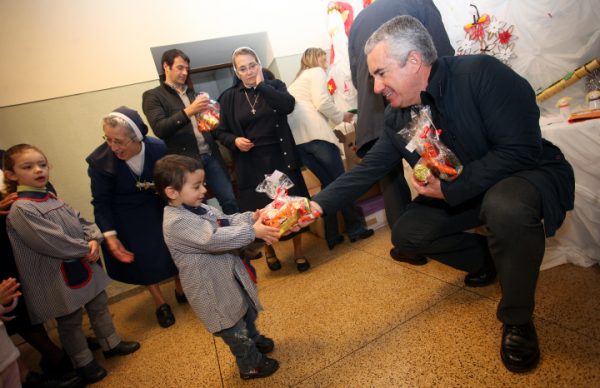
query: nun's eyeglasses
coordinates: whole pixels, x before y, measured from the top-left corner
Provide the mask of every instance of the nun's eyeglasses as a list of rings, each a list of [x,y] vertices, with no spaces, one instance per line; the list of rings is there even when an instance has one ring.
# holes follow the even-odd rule
[[[114,146],[120,148],[127,146],[130,143],[134,140],[133,138],[129,138],[129,140],[125,141],[124,141],[117,139],[112,139],[106,136],[102,136],[103,140],[110,146]]]
[[[252,71],[259,65],[255,62],[248,64],[248,67],[244,66],[242,66],[237,70],[239,74],[244,74],[250,71]]]

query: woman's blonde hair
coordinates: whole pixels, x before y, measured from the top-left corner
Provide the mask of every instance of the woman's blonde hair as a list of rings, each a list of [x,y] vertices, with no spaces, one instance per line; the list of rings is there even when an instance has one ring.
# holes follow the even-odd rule
[[[323,56],[327,56],[326,52],[323,49],[314,47],[306,49],[302,56],[300,69],[295,77],[298,78],[303,71],[307,69],[320,66],[319,59]]]

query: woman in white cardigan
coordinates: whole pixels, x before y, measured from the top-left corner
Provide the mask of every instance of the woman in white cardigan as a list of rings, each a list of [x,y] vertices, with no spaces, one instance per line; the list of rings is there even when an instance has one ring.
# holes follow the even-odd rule
[[[295,141],[298,147],[303,164],[311,170],[319,179],[323,189],[344,172],[343,163],[337,145],[338,141],[328,121],[329,120],[337,125],[343,121],[352,122],[353,114],[339,109],[334,103],[332,98],[327,89],[327,56],[325,51],[319,48],[309,48],[303,54],[301,61],[301,67],[293,83],[289,86],[288,91],[296,100],[294,111],[287,117]],[[364,227],[354,204],[350,204],[341,210],[350,242],[352,242],[372,236],[374,232]],[[339,232],[336,214],[330,214],[325,217],[325,235],[329,249],[342,242],[344,238]]]

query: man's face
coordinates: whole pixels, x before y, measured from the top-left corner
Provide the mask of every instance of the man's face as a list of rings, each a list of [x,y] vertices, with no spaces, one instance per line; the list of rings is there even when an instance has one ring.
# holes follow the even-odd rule
[[[388,46],[386,42],[379,42],[372,50],[367,57],[367,61],[369,72],[374,77],[374,92],[377,94],[382,94],[389,102],[392,107],[401,108],[410,106],[421,103],[420,93],[423,89],[418,73],[420,66],[417,61],[413,58],[414,53],[409,54],[409,58],[404,66],[400,66],[397,60],[388,54]]]
[[[163,63],[163,68],[165,72],[165,76],[167,83],[177,86],[181,86],[185,85],[188,74],[189,68],[189,64],[184,60],[180,57],[175,57],[173,64],[170,68],[167,63]]]

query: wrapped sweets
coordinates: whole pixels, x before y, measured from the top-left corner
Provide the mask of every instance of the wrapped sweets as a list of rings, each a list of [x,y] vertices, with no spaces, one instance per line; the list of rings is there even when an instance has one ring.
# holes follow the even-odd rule
[[[407,142],[407,148],[410,151],[417,151],[421,157],[413,168],[413,174],[418,181],[422,182],[426,182],[430,173],[438,178],[447,181],[451,181],[457,178],[462,171],[462,165],[456,156],[440,139],[441,129],[436,129],[431,119],[430,110],[429,106],[424,106],[416,113],[413,112],[412,119],[408,127],[398,132]]]
[[[264,224],[279,228],[279,235],[281,236],[290,229],[299,223],[297,221],[304,221],[318,217],[319,213],[310,209],[310,203],[308,199],[304,197],[291,197],[287,195],[288,189],[294,186],[292,181],[284,174],[277,170],[270,175],[265,175],[265,179],[256,189],[257,192],[265,192],[273,201],[264,208]]]
[[[213,100],[209,100],[208,109],[198,114],[197,122],[198,124],[198,130],[201,132],[205,132],[213,130],[219,125],[220,119],[220,108],[219,103]]]

